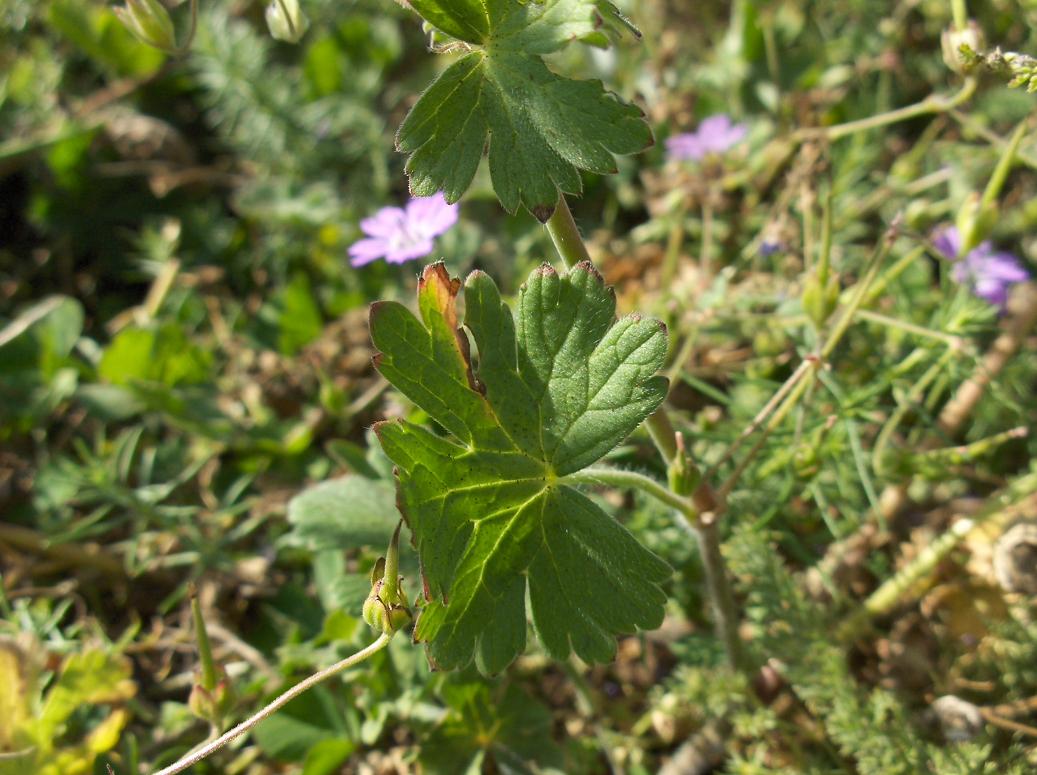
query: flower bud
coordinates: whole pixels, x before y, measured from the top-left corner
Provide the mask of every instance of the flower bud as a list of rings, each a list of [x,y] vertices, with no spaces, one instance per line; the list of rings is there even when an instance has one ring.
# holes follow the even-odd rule
[[[675,437],[677,450],[675,455],[668,468],[668,481],[671,491],[679,495],[686,496],[694,492],[701,480],[701,472],[687,454],[684,443],[683,434],[677,433]]]
[[[994,555],[994,570],[999,583],[1007,591],[1033,595],[1037,594],[1037,522],[1025,521],[1012,526],[996,543]]]
[[[840,288],[837,276],[831,272],[823,282],[816,272],[812,271],[807,277],[801,299],[804,311],[813,324],[820,330],[837,307],[840,293]]]
[[[388,634],[392,634],[406,626],[412,620],[413,616],[402,588],[402,576],[398,576],[399,558],[399,535],[402,523],[399,523],[393,535],[386,556],[379,559],[372,570],[371,576],[372,588],[371,593],[364,602],[362,613],[364,621],[375,630]]]
[[[123,25],[139,40],[146,45],[168,52],[177,50],[175,29],[169,13],[159,0],[126,0],[126,6],[112,8],[113,12]]]
[[[188,706],[194,715],[218,727],[235,705],[237,697],[232,684],[222,668],[218,668],[219,676],[215,686],[210,690],[206,689],[199,679],[194,683],[188,701]]]
[[[995,202],[984,203],[979,194],[973,192],[964,202],[957,213],[955,222],[961,241],[959,256],[965,256],[987,238],[997,221],[998,217],[998,208]]]
[[[961,75],[967,74],[975,65],[978,55],[984,51],[985,44],[981,28],[974,20],[970,20],[964,30],[953,27],[944,30],[941,36],[941,45],[944,62],[953,71]]]
[[[265,11],[265,16],[269,31],[275,39],[291,43],[299,43],[309,26],[309,20],[300,8],[298,0],[271,0]]]
[[[954,695],[945,695],[938,698],[931,704],[930,709],[938,722],[946,739],[953,742],[961,742],[973,739],[983,731],[984,721],[982,714],[977,706]]]

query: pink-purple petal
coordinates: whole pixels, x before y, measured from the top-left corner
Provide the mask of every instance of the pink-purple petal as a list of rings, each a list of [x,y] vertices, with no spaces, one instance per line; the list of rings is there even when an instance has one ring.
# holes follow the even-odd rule
[[[409,231],[413,234],[419,234],[430,237],[439,236],[455,225],[458,219],[458,205],[447,204],[445,197],[441,192],[429,197],[412,199],[406,206],[406,215]]]
[[[393,247],[385,256],[387,263],[397,264],[426,256],[432,253],[434,249],[434,243],[433,239],[429,238],[415,242],[411,242]]]
[[[348,250],[351,260],[351,266],[356,267],[365,265],[386,255],[390,245],[382,238],[366,238],[353,243]]]
[[[989,277],[1005,283],[1015,283],[1022,282],[1028,279],[1029,275],[1014,255],[1007,252],[992,252],[985,255],[986,261],[984,267],[985,274]]]
[[[733,124],[726,114],[717,114],[703,120],[696,131],[673,136],[666,141],[667,152],[671,158],[681,160],[699,160],[709,154],[722,154],[744,139],[748,130],[744,124]]]
[[[434,249],[434,238],[449,230],[458,220],[458,206],[447,204],[442,192],[431,197],[411,199],[405,208],[385,207],[360,222],[360,228],[368,236],[353,244],[348,250],[353,267],[362,266],[383,257],[389,263],[397,264],[430,255]]]
[[[1007,302],[1009,285],[996,280],[988,279],[981,279],[976,282],[973,288],[975,295],[999,307],[1004,307]]]
[[[951,271],[952,278],[960,284],[967,285],[976,296],[1003,309],[1006,305],[1011,285],[1028,279],[1030,274],[1014,254],[1004,251],[996,251],[989,240],[983,242],[958,259],[961,248],[961,238],[958,229],[953,226],[945,226],[932,233],[933,246],[941,253],[954,261]]]
[[[961,236],[956,226],[945,226],[933,232],[932,237],[932,242],[935,249],[950,259],[955,259],[961,251]]]
[[[373,215],[360,221],[360,228],[366,234],[372,237],[379,237],[388,238],[399,232],[406,220],[406,215],[403,209],[391,206],[382,208]]]
[[[697,136],[691,133],[685,133],[670,137],[666,141],[666,146],[669,157],[679,160],[696,160],[700,159],[704,156],[705,152]]]

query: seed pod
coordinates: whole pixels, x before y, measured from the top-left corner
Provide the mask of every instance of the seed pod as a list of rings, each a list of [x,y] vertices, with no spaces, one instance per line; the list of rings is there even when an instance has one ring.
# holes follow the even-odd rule
[[[984,721],[980,711],[977,706],[954,695],[946,695],[940,697],[933,702],[930,708],[938,721],[945,738],[952,742],[961,742],[969,740],[977,736],[983,728]]]
[[[1016,524],[1003,534],[995,546],[993,562],[995,574],[1000,585],[1007,591],[1033,595],[1037,593],[1037,522],[1026,521]]]

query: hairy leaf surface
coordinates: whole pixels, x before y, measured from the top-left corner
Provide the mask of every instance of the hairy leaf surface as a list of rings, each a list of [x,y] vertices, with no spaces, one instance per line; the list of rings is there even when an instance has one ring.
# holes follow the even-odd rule
[[[601,82],[566,79],[550,71],[541,58],[572,41],[598,36],[604,7],[606,17],[613,14],[612,4],[596,0],[548,0],[538,3],[509,0],[419,0],[410,4],[433,25],[470,45],[470,51],[455,62],[426,90],[400,127],[397,137],[398,150],[410,153],[407,165],[413,194],[424,197],[442,190],[450,203],[458,200],[470,183],[487,148],[491,178],[501,204],[512,213],[522,204],[544,221],[553,211],[560,192],[580,193],[582,186],[579,170],[606,173],[615,172],[614,154],[632,154],[652,144],[652,136],[640,110],[605,91]]]
[[[634,430],[664,400],[667,382],[658,375],[666,352],[666,330],[659,321],[632,316],[615,321],[615,298],[590,263],[581,263],[563,277],[547,264],[537,269],[522,288],[514,317],[488,275],[474,271],[465,282],[465,324],[479,350],[478,366],[473,365],[467,333],[459,326],[455,303],[460,286],[439,263],[426,268],[419,285],[420,321],[401,304],[381,301],[371,309],[371,328],[379,371],[450,433],[449,438],[403,420],[376,425],[383,448],[398,468],[399,503],[413,533],[428,597],[416,627],[416,638],[429,643],[431,659],[442,668],[462,667],[475,657],[483,672],[499,672],[525,648],[527,587],[535,630],[548,653],[561,660],[574,650],[584,661],[608,661],[615,651],[615,635],[660,625],[665,597],[659,586],[671,570],[602,510],[561,478],[598,460]]]

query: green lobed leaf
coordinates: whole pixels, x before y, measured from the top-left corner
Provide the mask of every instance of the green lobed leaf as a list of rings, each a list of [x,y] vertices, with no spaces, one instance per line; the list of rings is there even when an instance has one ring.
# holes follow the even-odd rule
[[[379,371],[453,436],[449,439],[406,421],[384,422],[375,426],[384,450],[397,466],[400,503],[418,551],[427,597],[414,634],[429,643],[431,661],[444,668],[462,667],[474,658],[483,672],[499,672],[524,649],[526,634],[525,604],[527,584],[534,628],[548,653],[561,660],[574,650],[584,661],[609,661],[615,650],[615,635],[660,625],[665,597],[659,586],[670,574],[669,566],[642,547],[624,528],[562,478],[594,462],[628,436],[665,398],[667,381],[656,375],[666,354],[666,328],[658,321],[633,315],[616,321],[614,295],[587,261],[561,277],[548,264],[536,269],[521,290],[514,318],[488,275],[475,271],[467,279],[465,325],[479,349],[478,368],[473,367],[467,334],[459,326],[455,304],[461,281],[450,279],[442,263],[426,267],[419,285],[420,321],[401,304],[381,301],[371,309],[371,328]]]
[[[489,32],[489,18],[484,3],[479,0],[410,0],[411,7],[430,23],[444,32],[460,40],[477,44],[484,41]]]
[[[541,3],[523,3],[516,0],[486,0],[484,7],[478,0],[425,0],[411,4],[428,20],[453,36],[479,45],[452,64],[422,95],[402,124],[397,135],[397,148],[410,154],[407,165],[412,193],[424,197],[442,190],[449,202],[457,201],[469,185],[486,149],[493,186],[504,208],[513,213],[521,203],[543,221],[551,215],[561,192],[577,194],[583,189],[579,169],[603,174],[615,172],[614,154],[636,153],[652,144],[652,134],[639,109],[606,92],[600,81],[569,80],[552,72],[541,58],[572,41],[593,36],[601,22],[600,0],[546,0]]]

